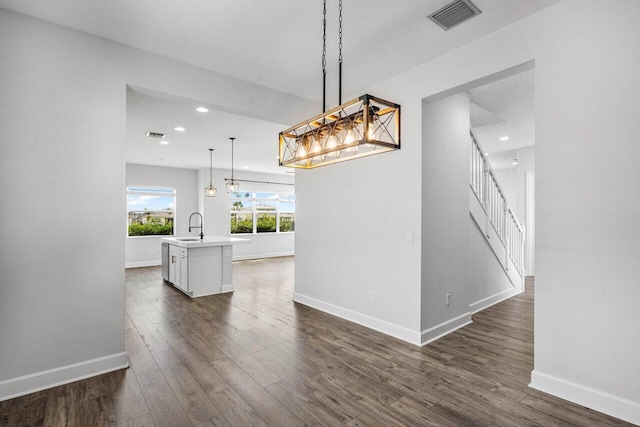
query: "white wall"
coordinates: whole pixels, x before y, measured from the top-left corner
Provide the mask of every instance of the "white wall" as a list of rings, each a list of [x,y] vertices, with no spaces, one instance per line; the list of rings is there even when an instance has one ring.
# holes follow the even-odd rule
[[[124,138],[124,85],[118,81],[119,70],[113,67],[107,51],[85,53],[92,45],[71,32],[0,10],[0,192],[0,233],[4,240],[0,254],[0,399],[42,386],[38,380],[24,376],[37,373],[44,383],[55,381],[72,369],[75,376],[126,366],[127,360],[124,351],[124,257],[123,221],[126,216],[123,192],[125,185]],[[76,363],[84,364],[74,370],[68,366]]]
[[[602,2],[595,0],[567,0],[371,88],[370,93],[386,93],[392,99],[411,91],[414,95],[403,99],[403,133],[415,134],[422,125],[410,111],[418,106],[413,100],[459,87],[535,59],[536,75],[536,282],[535,370],[532,376],[532,386],[636,423],[640,423],[640,384],[634,379],[640,377],[640,335],[635,332],[640,316],[636,303],[640,298],[640,287],[636,286],[640,271],[636,258],[640,252],[640,198],[628,196],[640,193],[640,145],[636,144],[639,132],[640,96],[638,73],[640,66],[640,39],[636,20],[640,13],[640,2],[625,0]],[[392,176],[403,169],[388,167],[386,172]],[[417,142],[409,138],[403,148]],[[419,187],[405,182],[416,192]]]
[[[209,182],[209,169],[199,169],[199,182],[198,186],[200,203],[204,217],[207,234],[212,234],[220,236],[230,236],[230,199],[225,187],[225,178],[231,178],[230,170],[214,169],[213,174],[213,184],[218,190],[217,196],[213,198],[204,197],[203,191]],[[250,240],[249,244],[233,245],[233,260],[250,259],[280,256],[289,256],[294,254],[294,247],[295,233],[265,233],[261,234],[245,234],[233,236]],[[291,174],[268,174],[243,171],[234,171],[235,179],[240,180],[263,181],[261,182],[240,182],[240,190],[248,192],[264,192],[295,193],[295,177]]]
[[[514,209],[518,219],[522,222],[526,221],[526,175],[528,170],[535,170],[535,146],[531,146],[518,149],[517,153],[518,165],[514,168],[515,174],[514,182],[515,186],[514,191],[516,196],[512,208]]]
[[[233,249],[233,260],[253,259],[294,255],[295,239],[295,233],[261,233],[263,234],[241,235],[233,235],[236,237],[244,238],[250,240],[249,244],[234,245]]]
[[[422,168],[421,128],[421,99],[481,81],[492,75],[535,60],[536,70],[536,168],[537,188],[535,372],[532,385],[625,419],[639,422],[640,386],[629,378],[639,377],[640,336],[634,332],[640,318],[633,302],[640,300],[640,287],[635,286],[640,266],[634,259],[640,252],[639,199],[627,195],[638,194],[640,145],[636,144],[640,103],[638,94],[639,40],[635,19],[640,13],[640,3],[628,0],[606,2],[567,0],[370,88],[367,92],[402,104],[403,147],[401,151],[298,174],[297,185],[300,215],[297,234],[296,291],[314,296],[314,305],[376,327],[385,322],[411,329],[406,336],[418,331],[420,307],[415,305],[416,289],[420,289],[420,247],[400,244],[408,229],[420,234],[421,203],[415,204],[413,196],[421,193],[420,179],[414,173]],[[359,218],[350,228],[318,212],[332,199],[343,205],[339,217]],[[366,302],[370,290],[387,288],[396,291],[382,306]],[[389,200],[402,200],[407,208],[402,212]],[[378,253],[395,254],[385,265]],[[381,232],[375,220],[381,216],[387,221]]]
[[[544,35],[536,63],[536,253],[535,368],[532,378],[533,386],[640,424],[640,334],[636,331],[640,320],[639,302],[640,252],[640,147],[638,140],[640,129],[640,36],[638,22],[640,2],[630,1],[564,2],[541,16],[550,32]]]
[[[515,181],[516,185],[515,190],[516,196],[515,205],[512,206],[519,221],[525,223],[525,229],[527,234],[524,251],[524,265],[527,275],[534,275],[535,273],[529,264],[535,264],[535,252],[534,248],[535,236],[529,236],[528,229],[532,227],[535,231],[534,214],[531,219],[527,215],[528,208],[527,191],[527,171],[535,171],[535,146],[520,148],[517,153],[518,164],[515,170],[516,172]],[[534,252],[532,253],[530,259],[530,252]]]
[[[0,9],[0,199],[0,232],[4,240],[0,253],[0,394],[0,400],[82,377],[127,366],[124,344],[124,284],[125,242],[123,235],[125,209],[125,128],[126,84],[199,101],[211,107],[279,123],[295,123],[316,112],[319,104],[127,47],[85,34]]]
[[[417,344],[420,340],[420,288],[420,191],[414,184],[420,180],[419,131],[407,132],[403,132],[401,150],[309,170],[296,171],[297,218],[295,242],[296,250],[295,286],[294,300],[329,312]],[[401,104],[404,109],[406,105],[403,99],[380,92],[372,94]],[[419,100],[417,112],[402,116],[420,120]],[[413,243],[407,243],[407,232],[413,232]],[[376,296],[372,302],[372,291]]]
[[[492,248],[472,216],[469,216],[468,247],[469,306],[472,314],[520,292],[518,288],[514,287]]]
[[[640,230],[640,198],[628,196],[640,193],[639,90],[640,51],[637,21],[640,3],[633,0],[566,0],[373,87],[367,92],[402,104],[402,150],[297,174],[298,216],[296,278],[296,295],[309,294],[308,302],[413,341],[419,341],[421,286],[421,167],[422,99],[535,59],[536,66],[536,119],[537,237],[535,361],[532,386],[640,424],[640,376],[638,323]],[[0,154],[2,190],[0,231],[5,239],[1,254],[0,324],[15,326],[0,329],[0,399],[31,385],[16,376],[32,374],[47,381],[43,369],[66,369],[75,362],[91,367],[92,358],[115,356],[105,368],[116,369],[124,348],[124,246],[121,239],[125,167],[124,163],[125,83],[200,101],[230,111],[280,123],[295,123],[320,111],[317,104],[9,12],[0,9]],[[25,211],[32,211],[30,227],[21,227]],[[414,231],[414,244],[406,243],[406,231]],[[93,238],[96,229],[108,230],[103,238]],[[377,302],[370,302],[370,291],[377,291]],[[90,200],[77,204],[78,193]]]
[[[188,220],[190,215],[198,210],[197,171],[190,169],[172,168],[133,164],[126,164],[126,185],[172,187],[176,189],[176,208],[174,216],[174,230],[177,236],[198,235],[200,229],[196,229],[189,234],[188,229]],[[161,236],[143,237],[125,237],[126,241],[126,268],[156,265],[161,264]],[[199,225],[199,218],[195,217],[193,224]],[[205,232],[209,234],[207,229],[205,224]],[[126,227],[124,234],[126,236]]]
[[[426,343],[471,321],[469,293],[468,259],[469,221],[469,156],[470,102],[468,93],[464,92],[433,102],[425,103],[422,116],[422,253],[421,343]],[[446,295],[450,295],[450,305],[445,304]]]

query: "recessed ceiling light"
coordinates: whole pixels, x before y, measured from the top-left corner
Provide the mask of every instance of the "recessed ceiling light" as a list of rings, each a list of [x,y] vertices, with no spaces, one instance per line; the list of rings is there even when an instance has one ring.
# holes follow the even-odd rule
[[[173,129],[180,132],[184,132],[186,129],[184,127],[178,126],[179,127],[176,127]]]
[[[244,165],[246,166],[242,167],[245,169],[249,169],[249,166]]]
[[[484,153],[486,157],[487,156],[490,154],[487,152]]]
[[[281,156],[277,155],[273,157],[275,157],[275,159],[279,159],[280,157]]]
[[[499,140],[501,141],[505,141],[509,140],[509,137],[507,136],[502,136],[504,137],[500,137]]]
[[[514,160],[512,163],[512,165],[517,165],[518,164],[517,160]]]
[[[203,113],[205,113],[209,111],[207,108],[203,107],[200,107],[196,108],[196,111]]]
[[[162,140],[158,142],[163,145],[168,145],[169,143],[170,142],[166,140]]]

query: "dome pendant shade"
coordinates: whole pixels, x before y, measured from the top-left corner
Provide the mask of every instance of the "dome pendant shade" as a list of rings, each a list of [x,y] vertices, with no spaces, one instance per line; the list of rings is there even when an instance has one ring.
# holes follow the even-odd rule
[[[212,154],[214,150],[215,149],[209,149],[210,153],[210,182],[209,186],[205,187],[204,192],[205,196],[208,197],[216,197],[217,193],[217,188],[213,186],[212,181]]]
[[[225,185],[228,193],[234,193],[239,191],[239,184],[238,182],[234,180],[229,180],[231,181],[227,181],[227,183]]]
[[[208,197],[216,197],[217,193],[217,188],[211,185],[205,188],[205,196]]]

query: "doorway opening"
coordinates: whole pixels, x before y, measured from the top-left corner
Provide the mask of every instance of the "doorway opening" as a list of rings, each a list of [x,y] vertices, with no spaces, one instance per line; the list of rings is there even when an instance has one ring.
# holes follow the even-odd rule
[[[196,227],[189,227],[189,217],[195,212],[202,214],[205,236],[237,237],[250,240],[250,244],[233,246],[233,261],[294,255],[295,205],[295,175],[278,166],[276,137],[284,125],[233,113],[201,101],[182,98],[137,87],[127,87],[126,126],[126,186],[147,189],[140,197],[128,200],[128,210],[138,214],[135,219],[143,224],[139,228],[157,222],[165,221],[164,216],[171,215],[171,235],[177,238],[197,237],[201,230]],[[143,267],[162,265],[161,238],[166,236],[150,233],[136,235],[123,231],[126,242],[126,267]],[[151,192],[168,188],[172,190],[172,203],[158,207],[153,203],[159,199]],[[234,159],[234,174],[241,187],[235,193],[227,193],[225,184],[232,175],[232,155]],[[218,189],[215,197],[206,197],[204,190],[211,184]],[[233,153],[229,137],[235,137]],[[269,140],[274,140],[274,144],[264,144]]]

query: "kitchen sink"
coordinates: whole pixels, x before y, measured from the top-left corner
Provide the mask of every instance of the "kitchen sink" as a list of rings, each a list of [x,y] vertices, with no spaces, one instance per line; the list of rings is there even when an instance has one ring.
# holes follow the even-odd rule
[[[180,238],[175,240],[179,241],[188,242],[196,241],[200,241],[200,239],[198,238]]]

